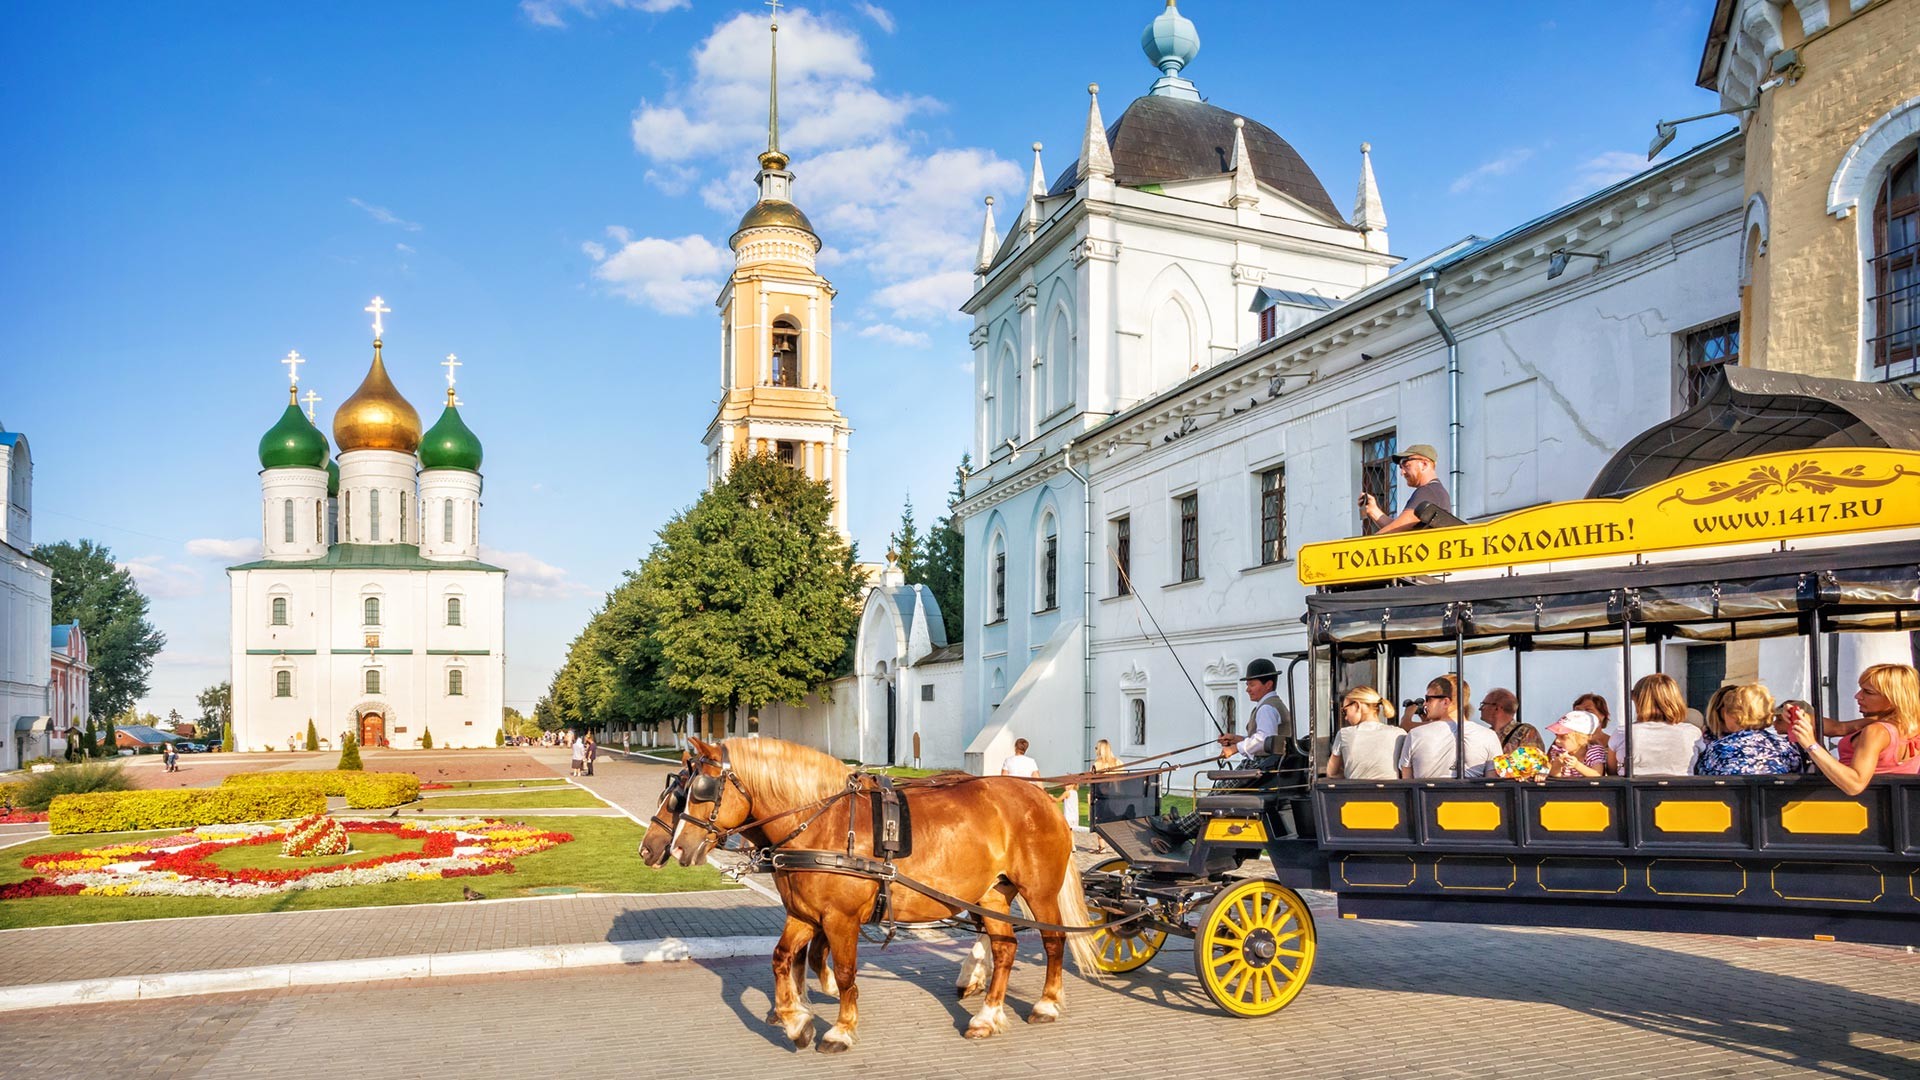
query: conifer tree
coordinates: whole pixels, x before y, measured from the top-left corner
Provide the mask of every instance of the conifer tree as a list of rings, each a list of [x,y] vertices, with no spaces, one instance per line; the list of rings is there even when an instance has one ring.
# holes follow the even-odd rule
[[[319,739],[314,722],[310,717],[308,724],[305,740],[305,750],[310,751],[316,751],[320,750]]]
[[[357,740],[354,734],[350,732],[344,736],[339,761],[336,766],[337,770],[356,771],[362,771],[363,767]]]

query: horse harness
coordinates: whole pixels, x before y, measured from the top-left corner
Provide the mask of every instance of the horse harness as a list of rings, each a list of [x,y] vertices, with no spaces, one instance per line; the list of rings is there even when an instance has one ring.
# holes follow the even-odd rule
[[[726,785],[732,785],[750,800],[750,795],[734,773],[722,743],[718,759],[695,755],[668,781],[653,820],[664,826],[660,810],[671,810],[675,822],[694,826],[714,836],[716,845],[744,832],[811,809],[815,812],[778,841],[757,845],[741,836],[754,853],[754,862],[764,862],[773,873],[831,873],[874,881],[877,887],[874,905],[866,923],[894,927],[891,887],[896,883],[946,905],[972,914],[975,929],[983,932],[985,918],[1043,932],[1084,933],[1111,929],[1149,916],[1146,910],[1095,925],[1077,927],[1045,922],[991,909],[945,892],[900,873],[894,861],[912,852],[911,817],[908,800],[891,777],[857,768],[850,774],[845,788],[816,802],[729,828],[719,827],[717,820]],[[873,799],[874,857],[855,852],[855,815],[850,808],[845,851],[813,849],[784,850],[784,845],[802,835],[837,802],[866,795]],[[707,802],[712,807],[704,820],[685,812],[690,802]],[[719,768],[717,776],[698,771],[700,764]]]

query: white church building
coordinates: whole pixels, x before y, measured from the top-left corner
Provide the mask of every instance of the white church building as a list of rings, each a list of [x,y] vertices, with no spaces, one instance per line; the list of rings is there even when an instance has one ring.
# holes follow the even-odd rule
[[[53,720],[47,703],[51,675],[51,570],[33,557],[32,518],[32,455],[25,435],[0,428],[0,532],[0,721],[6,725],[7,737],[0,741],[0,772],[19,768],[23,761],[48,752]]]
[[[1092,101],[1079,158],[1047,186],[1037,165],[1029,200],[1004,238],[988,223],[971,300],[976,378],[974,472],[962,503],[968,564],[961,730],[970,771],[994,772],[1022,736],[1046,772],[1079,769],[1102,737],[1124,758],[1192,744],[1246,721],[1240,674],[1250,658],[1304,651],[1303,596],[1291,558],[1300,544],[1360,533],[1356,497],[1364,488],[1396,507],[1395,447],[1432,443],[1458,515],[1472,520],[1583,494],[1609,459],[1634,436],[1689,406],[1717,366],[1737,362],[1743,255],[1742,135],[1733,132],[1491,239],[1470,237],[1404,266],[1388,253],[1385,212],[1364,144],[1353,213],[1343,218],[1309,166],[1269,127],[1201,100],[1184,73],[1199,49],[1198,31],[1170,3],[1142,40],[1161,77],[1109,127]],[[1542,656],[1529,661],[1524,716],[1546,722],[1591,689],[1624,706],[1617,655]],[[1698,682],[1752,674],[1756,656],[1722,646],[1666,645],[1665,670]],[[1479,690],[1511,682],[1510,657],[1469,658],[1465,676]],[[1767,675],[1777,697],[1806,697],[1804,665],[1786,656]],[[1445,670],[1440,661],[1411,661],[1406,676],[1423,679]],[[1292,687],[1303,710],[1309,694],[1302,674]],[[1654,670],[1648,646],[1634,669]]]
[[[373,362],[362,383],[332,420],[338,460],[330,460],[328,439],[298,406],[296,376],[285,412],[260,441],[262,558],[230,569],[233,727],[236,750],[259,751],[302,747],[310,721],[330,749],[350,733],[368,747],[418,747],[430,731],[435,747],[492,746],[504,720],[504,569],[479,561],[482,445],[459,415],[450,355],[446,403],[438,421],[423,433],[418,413],[393,384],[382,357],[382,301],[374,299]],[[290,353],[290,373],[304,361]]]

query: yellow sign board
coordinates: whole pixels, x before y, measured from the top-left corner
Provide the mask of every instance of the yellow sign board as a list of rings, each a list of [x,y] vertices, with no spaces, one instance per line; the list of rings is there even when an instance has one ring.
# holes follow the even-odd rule
[[[1482,568],[1920,526],[1920,452],[1884,449],[1817,449],[1744,458],[1686,473],[1619,499],[1591,499],[1548,504],[1519,511],[1483,523],[1439,529],[1422,529],[1303,545],[1297,555],[1298,580],[1309,586],[1371,581]]]

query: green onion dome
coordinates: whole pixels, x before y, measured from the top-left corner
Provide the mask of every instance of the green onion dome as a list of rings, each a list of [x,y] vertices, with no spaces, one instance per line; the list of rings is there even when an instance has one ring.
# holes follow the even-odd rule
[[[308,419],[296,403],[291,401],[280,419],[260,440],[258,450],[261,467],[267,469],[286,467],[321,468],[327,464],[329,448],[327,439]]]
[[[450,468],[478,472],[482,463],[483,453],[480,441],[461,419],[449,393],[449,401],[438,421],[422,437],[418,453],[422,469]]]
[[[329,459],[326,465],[328,476],[328,486],[327,493],[329,498],[338,497],[340,482],[340,470],[336,461]]]

